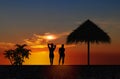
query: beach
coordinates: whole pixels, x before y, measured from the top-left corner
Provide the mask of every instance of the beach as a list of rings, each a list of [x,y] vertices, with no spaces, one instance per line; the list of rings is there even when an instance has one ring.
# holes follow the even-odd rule
[[[15,66],[5,65],[1,65],[0,68],[0,79],[120,79],[120,66],[103,65],[100,66],[96,65],[89,66],[85,65],[65,65],[61,66],[57,65],[49,66],[51,65],[31,65]]]

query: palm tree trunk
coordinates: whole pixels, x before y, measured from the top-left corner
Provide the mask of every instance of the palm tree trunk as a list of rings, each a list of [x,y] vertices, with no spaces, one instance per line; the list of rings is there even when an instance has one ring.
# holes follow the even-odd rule
[[[10,60],[11,65],[13,65],[11,58],[7,58]]]
[[[88,40],[88,65],[90,65],[90,42]]]

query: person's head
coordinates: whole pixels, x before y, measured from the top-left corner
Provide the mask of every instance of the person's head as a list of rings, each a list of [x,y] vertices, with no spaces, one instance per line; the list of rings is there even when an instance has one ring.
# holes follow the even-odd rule
[[[64,44],[62,44],[61,47],[64,48]]]

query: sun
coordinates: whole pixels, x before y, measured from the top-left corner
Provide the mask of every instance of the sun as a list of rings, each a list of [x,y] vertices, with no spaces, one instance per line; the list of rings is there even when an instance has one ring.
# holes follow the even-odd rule
[[[50,35],[46,37],[48,40],[51,40],[55,38],[51,35]]]
[[[47,35],[46,38],[48,40],[52,40],[56,39],[56,37],[52,35]]]

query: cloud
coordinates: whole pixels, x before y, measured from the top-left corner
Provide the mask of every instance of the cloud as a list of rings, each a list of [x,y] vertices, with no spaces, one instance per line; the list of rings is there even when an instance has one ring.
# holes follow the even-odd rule
[[[34,35],[30,38],[26,39],[24,39],[24,42],[32,48],[46,48],[47,46],[48,41],[49,42],[53,42],[54,40],[54,42],[62,38],[62,37],[66,37],[69,33],[70,32],[64,32],[62,33],[57,34],[53,33],[55,34],[51,33],[37,34],[32,34]],[[50,35],[54,37],[54,39],[48,39],[48,35],[49,37]]]
[[[56,38],[60,38],[64,36],[66,36],[71,32],[62,32],[64,33],[56,34],[54,34],[58,37]]]
[[[0,42],[0,48],[10,48],[14,46],[16,44],[12,43],[2,42]]]
[[[0,51],[9,50],[7,49],[11,49],[16,45],[14,43],[2,42],[0,42]]]
[[[39,45],[44,44],[48,41],[44,39],[44,35],[34,34],[33,35],[31,38],[25,39],[24,38],[25,43],[27,43],[29,45]]]

